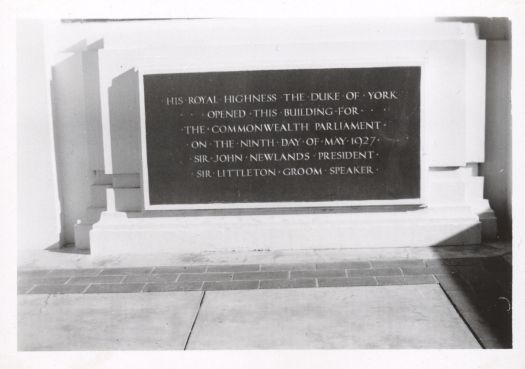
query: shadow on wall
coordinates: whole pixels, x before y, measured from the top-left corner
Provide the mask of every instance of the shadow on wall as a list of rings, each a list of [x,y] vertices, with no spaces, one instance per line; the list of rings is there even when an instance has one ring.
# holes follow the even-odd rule
[[[89,145],[102,147],[101,134],[97,137],[93,137],[94,132],[101,130],[100,123],[90,112],[97,103],[90,100],[90,89],[98,87],[98,63],[94,63],[88,59],[97,50],[103,47],[103,39],[88,45],[85,39],[62,51],[68,56],[53,66],[50,84],[57,179],[60,208],[60,218],[61,226],[60,245],[74,243],[74,225],[83,217],[86,210],[91,204],[91,191],[90,187],[94,180],[95,174],[91,164],[92,160],[90,153],[94,150]]]
[[[508,240],[512,239],[512,163],[511,108],[511,44],[507,41],[487,41],[487,50],[486,131],[485,142],[486,160],[481,166],[481,173],[485,178],[485,189],[484,196],[488,198],[497,216],[499,233],[500,238]]]
[[[486,40],[486,89],[485,162],[480,165],[480,174],[485,177],[484,197],[488,199],[497,217],[499,238],[506,240],[512,239],[512,191],[511,128],[511,101],[510,97],[511,85],[511,47],[512,31],[511,22],[508,18],[498,17],[455,17],[451,18],[438,18],[437,21],[474,23],[478,26],[479,38]]]
[[[111,143],[112,169],[112,174],[121,174],[140,173],[141,154],[140,129],[139,85],[138,74],[134,69],[130,69],[114,78],[111,85],[108,90],[108,99]]]

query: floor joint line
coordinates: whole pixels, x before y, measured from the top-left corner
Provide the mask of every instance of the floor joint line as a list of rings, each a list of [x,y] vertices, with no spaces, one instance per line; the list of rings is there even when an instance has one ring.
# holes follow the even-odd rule
[[[453,309],[454,309],[475,339],[481,347],[482,349],[486,349],[486,347],[481,338],[471,325],[471,323],[465,318],[456,305],[445,289],[441,284],[442,283],[438,283],[438,285],[441,289],[442,291],[445,295]]]
[[[191,336],[192,333],[197,320],[206,294],[206,291],[203,291],[199,306],[194,319],[189,333],[184,346],[184,350],[187,350],[187,347],[189,343]]]

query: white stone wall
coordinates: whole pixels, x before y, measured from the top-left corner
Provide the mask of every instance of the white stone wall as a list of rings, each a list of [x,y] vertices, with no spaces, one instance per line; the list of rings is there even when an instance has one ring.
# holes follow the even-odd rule
[[[47,67],[45,48],[44,22],[25,20],[17,23],[17,131],[18,157],[17,164],[18,196],[17,200],[18,210],[18,243],[19,249],[41,249],[51,246],[60,242],[60,205],[58,197],[58,192],[54,141],[51,112],[50,88],[49,83],[50,71]]]
[[[99,24],[46,23],[40,46],[30,45],[39,35],[34,34],[26,41],[31,53],[21,43],[19,52],[29,55],[45,46],[48,58],[33,58],[27,71],[43,75],[33,89],[26,89],[26,99],[39,100],[40,111],[52,105],[42,100],[51,85],[55,95],[53,101],[53,124],[37,125],[35,118],[26,118],[20,121],[25,129],[20,148],[40,148],[27,151],[28,155],[20,157],[20,183],[25,183],[26,200],[19,202],[21,226],[36,222],[45,230],[33,233],[35,245],[47,246],[47,238],[38,234],[52,234],[57,238],[58,219],[61,215],[63,240],[66,244],[74,240],[74,224],[80,221],[75,230],[86,235],[83,224],[89,229],[106,207],[106,187],[113,186],[117,210],[132,212],[141,210],[139,148],[135,145],[138,133],[119,126],[117,122],[128,122],[130,111],[127,105],[121,110],[110,109],[109,99],[122,97],[122,93],[111,95],[119,88],[132,91],[134,66],[163,66],[178,65],[227,61],[234,53],[236,62],[248,62],[251,57],[261,63],[271,63],[272,56],[285,54],[294,55],[300,50],[307,55],[304,44],[328,43],[318,62],[345,54],[336,45],[354,47],[354,54],[370,56],[377,49],[357,42],[364,39],[374,44],[380,42],[382,53],[407,58],[431,58],[431,70],[449,70],[447,81],[432,77],[434,97],[429,117],[430,141],[429,166],[450,169],[430,172],[430,176],[444,186],[434,186],[433,195],[442,199],[472,196],[484,184],[458,185],[456,178],[463,176],[455,168],[485,161],[486,180],[485,193],[494,209],[509,217],[508,177],[486,171],[508,163],[510,148],[483,151],[477,143],[484,140],[485,131],[476,126],[484,117],[475,94],[483,91],[481,87],[470,91],[463,90],[458,80],[468,79],[481,84],[484,65],[469,63],[482,69],[471,68],[465,70],[468,60],[485,51],[484,45],[474,40],[475,28],[468,25],[430,22],[419,24],[417,34],[410,24],[374,24],[353,22],[351,26],[344,20],[331,21],[329,26],[321,21],[282,22],[274,27],[267,28],[257,21],[238,21],[233,24],[182,20],[150,22],[122,22]],[[506,102],[490,94],[487,106],[488,133],[495,123],[499,132],[508,132],[509,124],[505,118],[497,119],[507,111]],[[488,84],[496,84],[505,73],[501,62],[507,42],[501,40],[501,46],[490,50],[487,78]],[[449,99],[439,104],[439,99],[458,90],[475,100],[468,105]],[[272,48],[275,43],[292,46],[275,52]],[[30,82],[29,74],[19,74],[21,81]],[[40,210],[40,221],[36,220],[35,203]],[[448,128],[431,131],[439,124],[445,124]],[[112,178],[101,174],[105,172],[115,174]],[[35,160],[41,160],[42,164],[35,167]],[[36,140],[40,146],[29,143]],[[37,66],[43,64],[44,72]]]

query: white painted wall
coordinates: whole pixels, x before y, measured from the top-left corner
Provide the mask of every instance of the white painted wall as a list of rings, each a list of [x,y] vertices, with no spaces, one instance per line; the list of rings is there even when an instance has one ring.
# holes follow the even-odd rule
[[[90,133],[92,119],[99,119],[90,108],[86,113],[84,94],[87,88],[93,91],[92,80],[84,80],[78,75],[86,66],[86,46],[104,38],[105,48],[133,49],[139,46],[148,48],[167,47],[172,43],[177,32],[166,32],[175,27],[184,27],[189,21],[158,21],[152,31],[151,22],[123,22],[107,23],[103,25],[90,23],[78,24],[52,22],[43,27],[41,23],[33,21],[18,22],[18,102],[31,101],[31,106],[19,104],[18,113],[19,117],[18,158],[20,248],[44,248],[58,241],[61,229],[64,242],[73,242],[73,225],[84,213],[90,201],[89,186],[92,182],[93,169],[100,169],[102,159],[98,157],[93,165],[92,146],[87,145],[86,138]],[[487,81],[489,88],[487,104],[487,138],[486,163],[483,169],[486,176],[485,196],[489,199],[498,216],[511,220],[510,199],[510,127],[509,102],[501,97],[501,91],[507,91],[509,68],[508,42],[491,40],[487,46]],[[50,116],[49,84],[53,66],[56,85],[56,94],[53,122]],[[368,31],[357,36],[368,35],[372,40],[384,37],[380,30],[369,26]],[[176,42],[191,45],[202,40],[197,32],[184,41],[179,38]],[[279,35],[290,41],[298,37],[291,27],[289,31]],[[259,36],[261,42],[268,38],[267,33]],[[334,22],[334,28],[340,27],[342,20]],[[405,31],[407,39],[415,36],[409,32]],[[446,39],[451,36],[444,33],[439,37]],[[316,25],[316,30],[323,30],[322,25]],[[53,137],[56,137],[56,155]],[[159,33],[167,36],[159,38]],[[426,31],[422,29],[422,38]]]
[[[18,183],[18,237],[19,249],[42,249],[59,242],[60,234],[59,209],[57,183],[55,167],[55,157],[50,102],[48,72],[46,65],[44,31],[43,22],[32,20],[22,20],[17,23],[17,95],[18,139],[17,175]]]
[[[486,47],[486,96],[485,117],[486,121],[485,138],[485,161],[480,167],[480,173],[485,177],[484,196],[488,200],[498,219],[499,237],[510,240],[512,231],[512,130],[511,107],[511,79],[512,71],[511,60],[512,48],[511,44],[512,32],[510,20],[506,18],[488,17],[463,17],[461,18],[443,18],[442,21],[459,21],[472,23],[477,25],[480,38],[487,40]]]

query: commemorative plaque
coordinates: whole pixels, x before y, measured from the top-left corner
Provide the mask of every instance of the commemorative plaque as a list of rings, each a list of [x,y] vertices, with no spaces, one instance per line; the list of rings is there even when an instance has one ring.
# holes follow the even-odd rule
[[[421,66],[402,66],[396,67],[239,71],[193,73],[143,74],[144,181],[150,205],[310,202],[419,199],[421,190],[420,125],[420,102]]]

